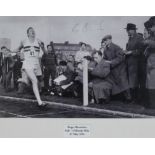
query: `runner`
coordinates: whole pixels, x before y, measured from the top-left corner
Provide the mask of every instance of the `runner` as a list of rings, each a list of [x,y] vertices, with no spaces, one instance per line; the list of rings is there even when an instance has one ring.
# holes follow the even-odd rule
[[[18,49],[18,51],[21,51],[22,48],[23,50],[24,57],[22,69],[26,74],[28,78],[32,83],[32,86],[34,94],[37,100],[39,108],[40,107],[45,106],[46,104],[42,102],[39,92],[37,76],[41,76],[42,74],[39,58],[40,48],[41,48],[43,52],[45,52],[44,43],[40,41],[40,40],[36,38],[36,35],[34,29],[31,27],[30,26],[27,30],[27,36],[28,36],[25,40],[21,42],[21,44]]]

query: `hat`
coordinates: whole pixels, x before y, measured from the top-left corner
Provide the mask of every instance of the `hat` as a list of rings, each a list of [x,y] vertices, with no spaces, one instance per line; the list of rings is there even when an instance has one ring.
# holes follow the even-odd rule
[[[145,22],[144,25],[146,29],[148,29],[152,27],[152,22],[149,20]]]
[[[151,16],[153,17],[150,17],[149,21],[154,21],[155,20],[155,16]]]
[[[131,30],[136,30],[137,29],[135,24],[129,23],[128,23],[126,28],[124,29]]]
[[[149,21],[151,25],[151,27],[155,25],[155,16],[152,16],[149,20]]]
[[[105,38],[102,39],[102,43],[108,39],[112,39],[112,36],[111,35],[107,35],[103,37]]]

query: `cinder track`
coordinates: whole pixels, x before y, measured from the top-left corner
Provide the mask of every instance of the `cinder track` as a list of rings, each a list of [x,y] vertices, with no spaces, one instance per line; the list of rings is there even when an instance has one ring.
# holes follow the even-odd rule
[[[109,118],[109,117],[116,118],[120,117],[127,118],[153,118],[154,116],[149,115],[139,114],[128,112],[124,112],[120,111],[110,110],[102,108],[103,109],[93,107],[89,107],[81,106],[70,104],[66,104],[58,102],[55,102],[45,101],[48,105],[47,109],[41,110],[37,108],[36,104],[36,100],[20,98],[7,96],[0,96],[0,100],[3,100],[4,102],[0,104],[3,104],[4,109],[0,111],[1,114],[5,114],[9,117],[17,117],[24,118],[37,117],[42,118],[46,117],[53,118],[58,118],[62,117],[71,118],[106,118],[104,117]],[[16,102],[16,104],[13,104],[13,102]],[[13,110],[13,106],[15,109],[17,110]]]

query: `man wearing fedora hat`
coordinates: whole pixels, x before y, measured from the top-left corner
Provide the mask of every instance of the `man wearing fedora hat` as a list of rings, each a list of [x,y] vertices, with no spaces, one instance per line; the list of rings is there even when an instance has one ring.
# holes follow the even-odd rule
[[[143,41],[143,36],[135,31],[137,30],[137,29],[135,24],[131,23],[128,23],[126,28],[125,28],[127,32],[129,38],[128,42],[126,46],[126,50],[125,52],[126,56],[126,60],[128,77],[129,85],[130,89],[129,90],[131,94],[133,103],[134,102],[141,102],[140,100],[141,98],[140,93],[142,96],[144,91],[145,85],[145,75],[144,71],[145,65],[145,58],[143,52],[144,52],[142,47],[141,44]]]

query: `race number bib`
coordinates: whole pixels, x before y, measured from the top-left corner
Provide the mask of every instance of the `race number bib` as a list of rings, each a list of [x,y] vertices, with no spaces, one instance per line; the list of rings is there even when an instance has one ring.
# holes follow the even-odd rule
[[[31,57],[35,56],[35,51],[34,47],[31,47],[30,50],[30,56],[33,56]]]

